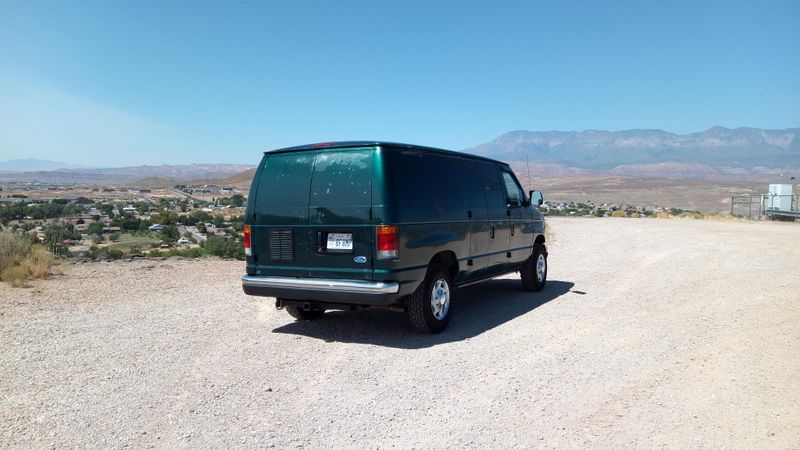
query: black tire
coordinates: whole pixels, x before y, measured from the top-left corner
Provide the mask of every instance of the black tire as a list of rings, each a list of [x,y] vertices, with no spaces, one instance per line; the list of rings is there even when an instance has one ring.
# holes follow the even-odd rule
[[[530,291],[540,291],[545,287],[547,278],[547,252],[545,247],[540,244],[535,244],[532,254],[524,264],[520,270],[522,283],[525,288]],[[543,273],[540,274],[538,266],[540,258],[543,263]]]
[[[324,309],[317,309],[305,310],[300,307],[286,305],[285,309],[289,315],[298,320],[313,320],[322,317],[325,311]]]
[[[433,265],[429,267],[427,275],[415,292],[408,296],[406,300],[406,308],[408,317],[413,328],[418,331],[435,334],[445,330],[452,314],[453,300],[455,296],[455,287],[452,282],[450,272],[442,265]],[[439,298],[434,298],[434,290],[436,286]]]

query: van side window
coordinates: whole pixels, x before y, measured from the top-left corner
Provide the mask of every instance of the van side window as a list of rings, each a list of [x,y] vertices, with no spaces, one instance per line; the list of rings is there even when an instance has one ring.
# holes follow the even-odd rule
[[[504,170],[502,173],[503,181],[506,189],[507,195],[507,203],[514,206],[519,206],[525,198],[522,190],[515,179],[512,174]]]
[[[476,184],[468,184],[465,180],[474,179],[474,170],[465,159],[425,153],[417,151],[389,150],[384,155],[389,186],[403,188],[393,188],[390,194],[395,204],[402,206],[468,207],[472,202],[479,201],[478,205],[484,204]]]
[[[486,203],[489,208],[496,207],[504,207],[506,203],[505,193],[498,175],[496,165],[493,163],[481,161],[477,163],[479,175],[484,188]]]

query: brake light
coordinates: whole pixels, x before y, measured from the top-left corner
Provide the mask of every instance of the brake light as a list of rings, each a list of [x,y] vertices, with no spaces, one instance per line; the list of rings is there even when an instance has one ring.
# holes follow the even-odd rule
[[[250,256],[252,255],[251,244],[251,229],[250,225],[244,225],[243,230],[243,239],[245,255]]]
[[[376,227],[377,259],[392,259],[398,257],[398,237],[397,226],[393,225],[380,225]]]

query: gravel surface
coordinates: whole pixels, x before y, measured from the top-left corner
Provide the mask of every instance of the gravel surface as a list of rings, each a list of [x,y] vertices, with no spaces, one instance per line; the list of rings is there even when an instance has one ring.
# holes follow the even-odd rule
[[[414,334],[402,314],[384,310],[329,313],[317,322],[295,322],[270,299],[244,296],[239,286],[244,264],[214,259],[88,263],[65,267],[65,274],[24,289],[0,287],[0,447],[359,447],[651,447],[800,448],[800,228],[797,224],[747,223],[638,219],[548,219],[556,235],[550,249],[549,283],[543,293],[525,293],[517,276],[461,290],[448,331],[436,336]]]

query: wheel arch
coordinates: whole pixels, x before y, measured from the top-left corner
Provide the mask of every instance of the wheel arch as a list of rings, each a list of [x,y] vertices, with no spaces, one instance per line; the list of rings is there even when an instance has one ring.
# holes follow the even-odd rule
[[[446,267],[451,276],[451,281],[455,280],[459,272],[459,264],[455,252],[449,250],[445,250],[439,252],[433,256],[429,262],[429,268],[434,264],[438,264]]]

